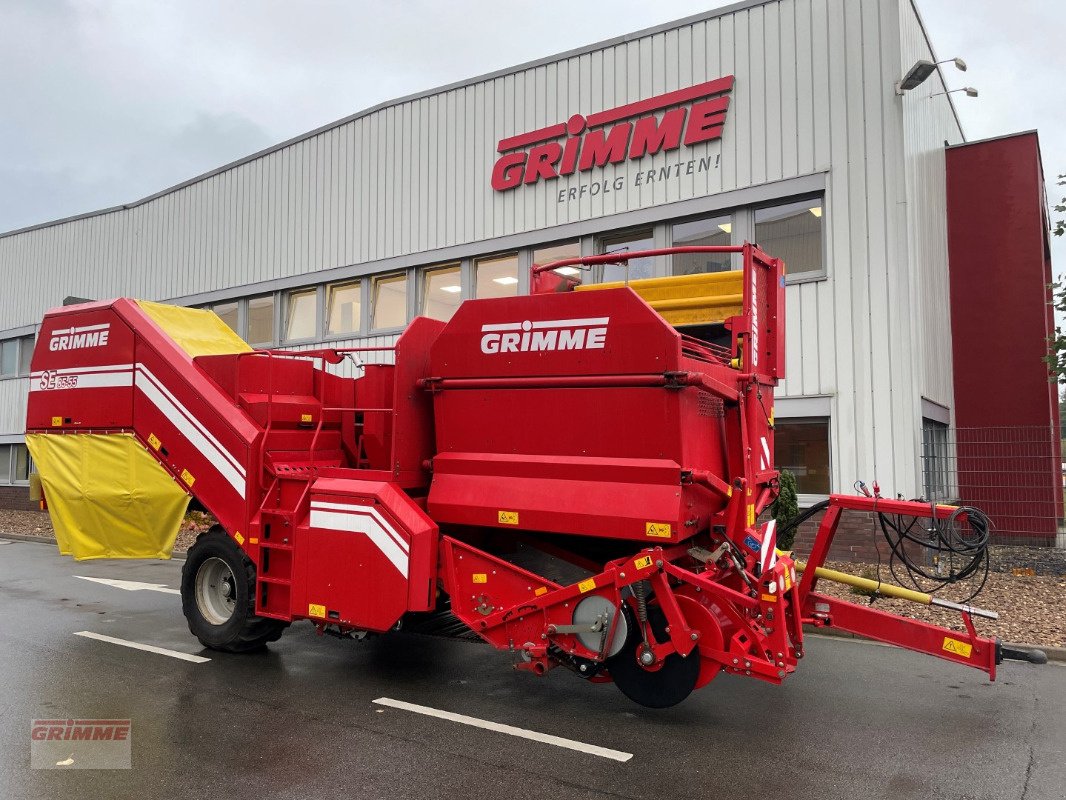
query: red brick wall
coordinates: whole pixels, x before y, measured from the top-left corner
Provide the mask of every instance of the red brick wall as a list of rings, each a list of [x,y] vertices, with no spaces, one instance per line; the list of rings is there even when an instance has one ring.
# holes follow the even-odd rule
[[[0,509],[17,510],[38,510],[38,504],[29,499],[29,488],[26,486],[0,486]]]

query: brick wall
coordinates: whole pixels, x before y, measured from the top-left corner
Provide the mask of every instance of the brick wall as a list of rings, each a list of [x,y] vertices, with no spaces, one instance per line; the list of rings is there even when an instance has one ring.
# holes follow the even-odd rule
[[[29,490],[27,486],[0,486],[0,509],[15,510],[38,510],[38,504],[29,498]]]

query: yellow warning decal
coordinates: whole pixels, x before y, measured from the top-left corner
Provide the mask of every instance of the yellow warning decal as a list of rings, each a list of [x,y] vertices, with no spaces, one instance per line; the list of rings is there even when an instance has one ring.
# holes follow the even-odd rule
[[[580,592],[585,593],[592,590],[596,588],[595,578],[591,578],[586,580],[582,581],[577,584]]]
[[[498,521],[500,524],[515,525],[519,525],[519,513],[516,511],[510,511],[498,510]]]
[[[535,596],[541,596],[547,593],[548,591],[547,587],[542,586],[537,588],[534,592]]]
[[[791,589],[793,577],[791,568],[783,570],[783,580],[785,592]]]
[[[301,414],[301,423],[311,423],[313,420],[313,414]]]
[[[950,637],[945,637],[942,645],[942,649],[947,652],[955,654],[967,658],[971,658],[972,645]]]
[[[472,582],[476,584],[483,584],[487,583],[487,573],[474,573],[472,576]]]
[[[63,418],[58,416],[53,416],[51,419],[51,423],[52,427],[61,427],[63,424]]]
[[[308,607],[308,616],[326,618],[326,606],[312,603]]]
[[[672,528],[670,524],[666,523],[662,523],[646,522],[646,535],[650,537],[663,538],[670,538],[672,534]]]
[[[187,469],[183,469],[180,474],[181,479],[191,488],[195,482],[195,478]]]
[[[763,593],[761,596],[762,601],[770,603],[775,603],[777,599],[776,595]]]
[[[755,506],[754,504],[747,504],[747,527],[753,527],[756,519]]]
[[[645,557],[638,558],[634,560],[634,567],[639,570],[648,568],[652,566],[653,560],[651,556],[643,556]]]
[[[245,537],[238,531],[234,533],[234,538],[239,545],[243,545],[245,541]]]
[[[161,448],[161,443],[160,439],[153,434],[149,434],[147,440],[148,444],[155,450],[157,451]]]

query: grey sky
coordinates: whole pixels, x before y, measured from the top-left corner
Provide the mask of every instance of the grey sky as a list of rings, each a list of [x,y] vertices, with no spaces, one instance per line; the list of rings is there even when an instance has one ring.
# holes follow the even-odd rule
[[[472,0],[379,2],[315,2],[180,0],[147,3],[133,0],[0,0],[0,231],[135,200],[247,154],[383,101],[724,5],[713,0],[677,0],[651,4],[634,0],[544,0],[535,4]],[[1061,103],[1066,54],[1057,34],[1066,28],[1066,4],[1058,0],[1025,0],[1005,6],[996,0],[918,0],[939,58],[961,55],[970,64],[968,73],[945,70],[952,88],[974,85],[980,98],[955,97],[968,139],[1038,128],[1052,202],[1066,189],[1053,184],[1056,172],[1066,172],[1066,104]],[[1054,242],[1056,267],[1066,265],[1066,240]]]

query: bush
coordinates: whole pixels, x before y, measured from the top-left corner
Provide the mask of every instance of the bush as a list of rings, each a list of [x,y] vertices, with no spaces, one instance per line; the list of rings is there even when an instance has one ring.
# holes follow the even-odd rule
[[[783,551],[791,550],[795,537],[795,530],[788,531],[782,536],[781,531],[793,520],[799,515],[796,481],[794,474],[787,470],[782,470],[779,477],[779,488],[777,497],[770,507],[770,513],[776,521],[776,527],[778,532],[777,547]]]

